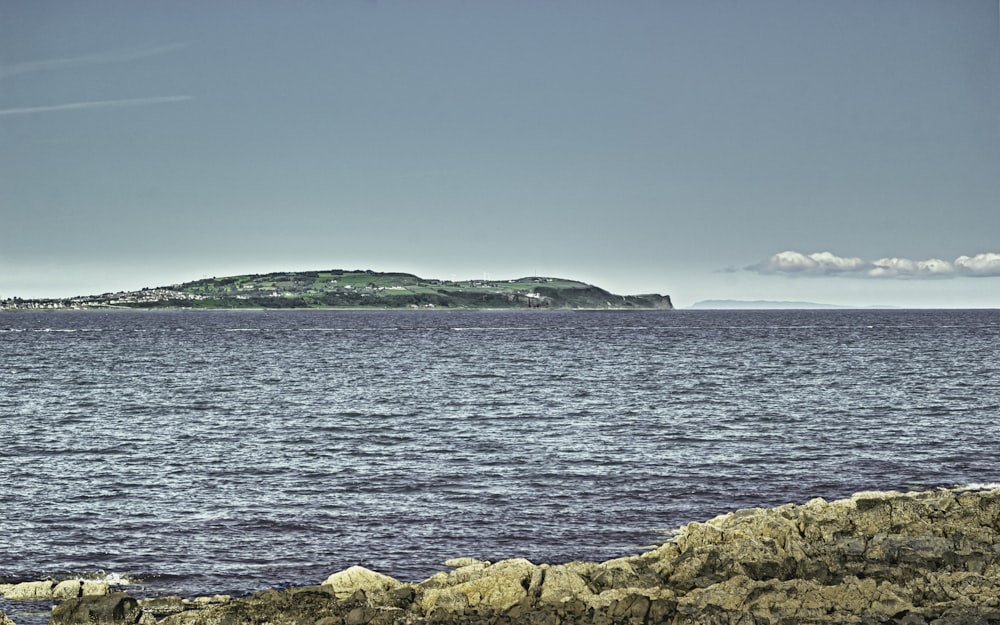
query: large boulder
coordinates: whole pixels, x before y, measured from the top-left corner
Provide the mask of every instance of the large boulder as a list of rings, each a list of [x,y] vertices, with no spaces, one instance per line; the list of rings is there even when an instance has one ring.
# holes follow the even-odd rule
[[[121,592],[114,592],[106,595],[92,595],[64,600],[53,608],[50,625],[153,625],[156,621],[151,616],[145,615],[136,600]]]
[[[341,599],[347,598],[359,590],[363,591],[367,594],[375,594],[387,592],[402,586],[401,582],[389,576],[375,572],[360,566],[354,566],[331,575],[321,584],[325,586],[329,586],[337,597]]]

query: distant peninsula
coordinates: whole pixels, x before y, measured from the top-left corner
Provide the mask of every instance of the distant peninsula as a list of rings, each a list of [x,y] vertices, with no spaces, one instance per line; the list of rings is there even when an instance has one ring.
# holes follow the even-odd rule
[[[887,306],[857,306],[830,304],[800,301],[742,300],[702,300],[688,307],[692,310],[790,310],[794,309],[813,310],[858,309],[858,308],[877,309],[894,308]]]
[[[846,306],[799,301],[741,300],[716,300],[703,300],[691,305],[690,309],[699,310],[755,310],[772,309],[776,310],[785,309],[831,309],[850,308]]]
[[[494,308],[515,309],[653,309],[668,310],[673,308],[669,295],[650,294],[636,295],[617,295],[592,285],[568,279],[547,277],[529,277],[507,280],[479,280],[451,281],[423,278],[407,273],[384,273],[367,270],[333,270],[282,272],[215,277],[168,286],[60,299],[7,299],[0,301],[0,310],[81,309],[122,308],[126,309],[193,308],[237,309],[242,308],[286,309],[299,308],[431,308],[462,309]]]

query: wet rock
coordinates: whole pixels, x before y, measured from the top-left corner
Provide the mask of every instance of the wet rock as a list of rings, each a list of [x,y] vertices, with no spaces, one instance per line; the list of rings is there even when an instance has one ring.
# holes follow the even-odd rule
[[[13,621],[4,613],[0,610],[0,625],[15,625],[14,621]]]
[[[121,592],[115,592],[105,595],[92,595],[64,600],[53,608],[50,625],[152,625],[156,621],[144,613],[136,600]]]

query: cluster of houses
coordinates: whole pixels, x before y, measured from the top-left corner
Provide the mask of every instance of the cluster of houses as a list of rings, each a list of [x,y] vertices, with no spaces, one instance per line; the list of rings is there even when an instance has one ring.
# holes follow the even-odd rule
[[[169,300],[202,300],[205,296],[164,288],[157,288],[138,291],[126,291],[96,295],[57,299],[30,299],[12,298],[0,300],[0,310],[49,310],[130,307],[141,305],[148,305]]]

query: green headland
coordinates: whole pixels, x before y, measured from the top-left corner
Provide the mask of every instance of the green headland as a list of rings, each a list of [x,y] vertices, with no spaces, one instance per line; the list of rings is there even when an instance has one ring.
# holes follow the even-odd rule
[[[209,278],[168,286],[62,299],[26,300],[15,298],[0,301],[1,309],[106,308],[269,308],[462,308],[672,309],[670,296],[657,294],[616,295],[596,286],[568,279],[547,277],[529,277],[507,280],[478,280],[452,281],[422,278],[408,273],[383,273],[366,270],[324,270],[241,275]]]

